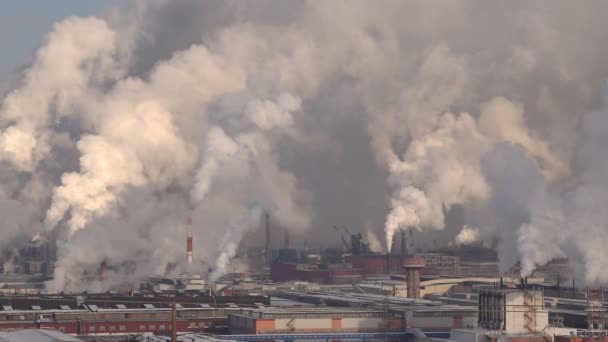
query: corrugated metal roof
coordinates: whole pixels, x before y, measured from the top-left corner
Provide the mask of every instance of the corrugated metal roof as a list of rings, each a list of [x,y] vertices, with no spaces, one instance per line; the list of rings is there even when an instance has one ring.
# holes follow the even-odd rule
[[[9,332],[0,332],[0,341],[5,342],[50,342],[54,341],[65,342],[81,342],[82,340],[72,336],[61,333],[57,331],[45,330],[31,329],[22,330]]]

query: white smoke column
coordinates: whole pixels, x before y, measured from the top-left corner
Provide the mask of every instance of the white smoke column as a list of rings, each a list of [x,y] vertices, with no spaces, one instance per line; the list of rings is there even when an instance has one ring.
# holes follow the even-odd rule
[[[366,237],[369,244],[370,248],[371,251],[377,253],[383,253],[384,249],[382,244],[375,233],[372,231],[368,229],[367,231],[366,229]]]
[[[458,116],[448,113],[440,118],[434,131],[417,139],[412,141],[402,161],[394,164],[391,169],[391,182],[397,188],[391,200],[392,209],[387,218],[385,227],[388,250],[392,246],[393,236],[400,229],[412,228],[421,229],[444,229],[444,217],[443,210],[455,204],[461,204],[473,200],[484,200],[490,191],[479,171],[479,160],[488,147],[487,139],[478,132],[475,121],[470,115],[465,113]]]
[[[260,198],[265,199],[265,208],[272,209],[273,216],[280,222],[301,227],[297,217],[294,225],[293,218],[301,214],[294,213],[293,196],[294,189],[286,183],[281,190],[272,183],[280,182],[285,177],[278,169],[277,163],[272,154],[269,144],[273,134],[288,134],[293,123],[292,112],[300,110],[301,99],[286,93],[278,95],[276,102],[256,99],[249,101],[244,109],[243,115],[251,124],[236,128],[240,129],[232,139],[221,127],[212,127],[208,134],[201,165],[195,179],[195,185],[191,193],[192,200],[196,205],[204,207],[208,204],[204,201],[208,195],[213,192],[213,183],[218,182],[220,187],[227,182],[234,186],[238,183],[240,178],[244,177],[244,182],[252,182],[247,177],[258,174],[262,179],[253,181],[269,185],[256,195]],[[245,223],[232,223],[231,227],[222,238],[214,272],[210,277],[214,281],[225,273],[231,259],[235,254],[244,233]],[[254,212],[261,210],[257,208]]]
[[[83,136],[77,145],[81,153],[79,172],[65,173],[62,178],[62,185],[55,188],[51,207],[47,213],[46,222],[49,227],[55,227],[68,211],[71,215],[69,226],[72,233],[84,227],[91,219],[105,215],[115,204],[126,189],[150,184],[162,190],[174,183],[185,183],[196,162],[196,147],[184,137],[176,122],[177,118],[169,109],[183,110],[182,106],[190,107],[193,102],[201,106],[220,94],[239,88],[242,84],[241,74],[235,69],[222,67],[222,63],[203,47],[191,47],[190,49],[157,66],[151,76],[149,85],[137,79],[127,79],[117,84],[98,107],[91,107],[90,118],[97,121],[98,131],[94,134]],[[176,79],[176,74],[186,78],[181,80],[183,84],[198,83],[179,94],[167,90]]]
[[[489,198],[490,189],[480,169],[480,159],[498,143],[504,141],[521,145],[531,157],[539,162],[541,169],[548,179],[552,181],[564,176],[567,168],[551,153],[545,143],[534,136],[524,124],[522,107],[503,98],[494,98],[483,105],[479,120],[475,120],[469,113],[462,113],[457,116],[448,112],[441,116],[431,131],[411,141],[403,158],[390,165],[390,181],[396,189],[391,200],[391,210],[387,218],[385,227],[387,246],[392,246],[393,235],[400,229],[413,228],[420,229],[444,229],[444,211],[456,204],[482,203]]]
[[[209,277],[209,282],[212,284],[216,282],[220,277],[227,273],[228,267],[230,262],[235,255],[239,243],[246,232],[259,228],[261,221],[263,210],[258,207],[251,209],[248,213],[237,219],[232,221],[226,229],[225,233],[220,242],[219,247],[220,253],[216,261],[213,271]]]
[[[109,114],[99,135],[84,136],[77,145],[82,155],[80,161],[81,171],[63,174],[62,185],[54,189],[53,203],[47,214],[47,224],[52,228],[62,219],[67,211],[72,211],[69,225],[72,233],[84,227],[91,219],[104,214],[114,205],[119,195],[129,186],[140,186],[150,183],[163,187],[191,167],[194,148],[180,137],[171,121],[170,114],[153,103],[137,105],[129,115],[118,115],[125,112],[116,111],[114,115]],[[142,134],[133,135],[134,131],[138,131]]]
[[[532,214],[531,222],[523,225],[518,229],[517,246],[521,262],[521,277],[529,277],[538,265],[544,265],[556,258],[562,258],[567,256],[561,247],[568,235],[563,233],[567,231],[565,219],[562,213],[558,210],[548,208],[543,210],[539,208]]]
[[[584,278],[587,284],[595,285],[608,283],[608,277],[605,272],[608,262],[601,251],[608,241],[608,234],[605,229],[608,216],[603,204],[608,200],[608,183],[605,176],[608,171],[608,162],[601,157],[608,141],[608,96],[605,92],[605,103],[601,110],[587,114],[582,123],[584,134],[578,149],[578,157],[576,161],[577,181],[573,189],[564,193],[547,195],[545,200],[531,207],[530,221],[523,224],[517,231],[519,257],[522,264],[522,275],[528,275],[536,268],[556,258],[568,257],[572,263],[580,262],[584,271]]]
[[[199,203],[203,201],[208,194],[212,184],[213,178],[220,168],[223,160],[234,156],[238,151],[239,147],[237,143],[225,134],[222,128],[218,127],[212,127],[208,133],[206,146],[202,164],[198,170],[195,178],[196,182],[191,194],[194,202]]]
[[[457,235],[454,240],[455,244],[460,245],[469,245],[479,240],[480,236],[480,233],[478,228],[469,225],[465,225],[460,231]]]

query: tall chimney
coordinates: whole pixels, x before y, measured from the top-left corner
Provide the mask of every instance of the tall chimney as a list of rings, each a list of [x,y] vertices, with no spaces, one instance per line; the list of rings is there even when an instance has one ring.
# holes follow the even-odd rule
[[[402,266],[406,273],[407,289],[407,297],[414,299],[420,299],[420,270],[425,267],[425,260],[420,258],[410,258],[405,260]]]
[[[188,216],[187,221],[187,228],[186,226],[187,234],[187,259],[188,265],[192,265],[193,259],[193,255],[192,248],[193,240],[191,230],[192,221],[191,216]]]
[[[386,268],[387,274],[390,274],[391,269],[390,264],[391,261],[390,256],[391,256],[389,251],[386,256]]]
[[[266,220],[265,235],[265,256],[266,260],[265,260],[268,265],[270,265],[271,261],[271,244],[270,223],[270,217],[268,212],[266,212],[265,216]]]
[[[406,232],[402,230],[401,233],[401,261],[402,263],[407,256]]]
[[[101,262],[99,272],[99,280],[102,282],[106,280],[107,278],[107,265],[105,260]]]
[[[284,243],[284,248],[287,249],[289,248],[290,244],[289,232],[286,228],[285,232]]]

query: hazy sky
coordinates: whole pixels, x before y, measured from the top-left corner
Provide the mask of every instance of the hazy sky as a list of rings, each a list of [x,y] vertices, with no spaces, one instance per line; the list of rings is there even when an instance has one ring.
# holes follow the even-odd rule
[[[4,82],[16,68],[20,68],[29,63],[36,48],[40,46],[41,41],[50,30],[54,22],[70,16],[82,16],[97,15],[110,7],[113,1],[109,0],[56,0],[50,1],[21,0],[17,1],[3,1],[0,5],[0,49],[1,53],[0,64],[0,85]]]

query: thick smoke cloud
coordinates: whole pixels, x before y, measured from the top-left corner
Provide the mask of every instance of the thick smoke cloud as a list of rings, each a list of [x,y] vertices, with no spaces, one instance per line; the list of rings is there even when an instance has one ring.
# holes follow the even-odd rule
[[[580,264],[585,281],[590,284],[605,284],[608,280],[603,270],[608,266],[606,259],[597,253],[597,249],[606,243],[607,235],[605,225],[608,218],[600,203],[606,200],[607,193],[605,175],[608,170],[608,165],[603,158],[599,158],[601,151],[608,142],[608,113],[606,101],[601,108],[584,116],[581,126],[583,134],[577,151],[576,166],[576,181],[565,191],[558,192],[546,190],[539,181],[536,188],[533,202],[528,202],[529,218],[516,230],[517,247],[522,264],[522,275],[529,275],[538,265],[543,265],[555,258],[567,257]]]
[[[338,239],[329,227],[338,223],[376,237],[385,232],[387,247],[400,229],[418,229],[421,237],[446,228],[442,243],[452,242],[467,223],[479,228],[479,239],[498,239],[503,270],[520,259],[526,273],[555,257],[567,256],[585,263],[588,281],[606,281],[598,273],[604,262],[584,247],[603,240],[581,237],[573,241],[543,238],[557,232],[583,231],[603,236],[604,217],[598,206],[604,194],[600,153],[602,111],[581,117],[599,106],[600,90],[608,75],[603,57],[608,48],[594,41],[607,34],[602,15],[608,8],[605,2],[539,4],[520,1],[497,5],[475,0],[458,3],[435,1],[336,2],[266,1],[255,3],[213,1],[132,1],[98,18],[69,18],[55,25],[19,82],[2,100],[0,112],[0,213],[11,218],[2,229],[3,242],[45,232],[60,239],[54,289],[98,289],[131,284],[150,274],[178,274],[186,270],[184,218],[192,211],[196,269],[203,271],[212,266],[214,280],[227,268],[244,234],[256,228],[259,212],[268,212],[277,224],[316,244]],[[109,265],[108,279],[102,283],[93,275],[103,260]]]

